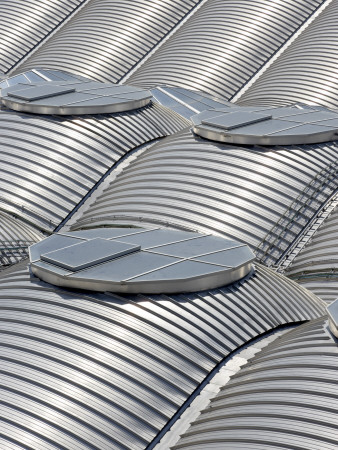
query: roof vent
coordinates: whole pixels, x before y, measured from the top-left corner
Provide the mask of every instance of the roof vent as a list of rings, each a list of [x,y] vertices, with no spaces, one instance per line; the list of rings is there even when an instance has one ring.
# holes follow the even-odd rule
[[[132,110],[147,105],[151,100],[152,94],[148,91],[136,87],[91,81],[75,80],[70,81],[53,81],[46,83],[17,84],[2,89],[1,93],[3,105],[16,111],[40,114],[71,115],[114,113]]]
[[[52,284],[71,288],[128,293],[167,293],[190,292],[211,289],[230,284],[242,278],[250,272],[254,255],[247,245],[234,241],[208,235],[164,229],[104,228],[56,234],[30,247],[31,266],[33,273],[41,279]]]
[[[322,108],[308,107],[282,107],[278,108],[250,107],[240,107],[235,105],[230,107],[205,111],[192,117],[195,133],[205,138],[216,141],[242,145],[289,145],[312,144],[336,140],[338,136],[338,114]]]
[[[327,306],[327,309],[329,321],[329,325],[330,329],[334,336],[338,338],[338,299],[333,302]]]

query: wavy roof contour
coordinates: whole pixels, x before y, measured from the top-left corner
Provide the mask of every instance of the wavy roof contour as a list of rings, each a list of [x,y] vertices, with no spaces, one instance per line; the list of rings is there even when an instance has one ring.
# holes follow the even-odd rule
[[[286,275],[290,277],[307,288],[326,301],[331,302],[337,298],[338,284],[338,211],[337,206],[332,213],[322,224],[312,238],[299,254],[295,258],[290,266],[286,271]]]
[[[18,263],[21,259],[29,257],[28,256],[27,248],[31,245],[43,239],[44,235],[29,224],[22,221],[16,217],[3,211],[0,211],[0,267]]]
[[[53,231],[111,167],[117,161],[129,151],[148,142],[175,132],[186,127],[190,123],[174,112],[160,105],[154,104],[141,109],[118,114],[86,116],[72,116],[66,119],[58,116],[45,116],[16,113],[6,110],[0,111],[0,131],[2,138],[0,153],[0,205],[30,222],[40,230]]]
[[[148,149],[134,161],[87,207],[72,229],[109,225],[119,221],[136,224],[140,221],[147,223],[213,233],[249,244],[257,254],[259,259],[270,264],[274,264],[336,188],[337,146],[335,142],[316,145],[268,148],[258,147],[249,148],[212,142],[195,136],[189,129],[167,138]]]
[[[82,0],[8,0],[0,3],[0,15],[1,19],[0,28],[0,72],[6,73],[28,53],[54,30],[84,1]]]
[[[172,449],[176,450],[181,449],[193,450],[230,448],[235,450],[248,448],[258,450],[284,448],[299,450],[334,450],[337,446],[336,427],[337,401],[338,389],[336,381],[336,374],[338,366],[338,351],[337,340],[328,330],[328,323],[326,319],[318,319],[288,332],[269,345],[256,355],[229,381],[211,401],[208,408],[204,409],[198,418]]]
[[[16,69],[16,73],[36,67],[45,67],[64,70],[101,81],[117,82],[141,59],[197,4],[199,0],[132,0],[87,0],[84,5],[52,38],[43,44]]]
[[[323,305],[315,296],[288,279],[260,265],[244,280],[224,288],[189,294],[145,296],[141,295],[123,296],[66,291],[42,282],[30,274],[25,264],[2,273],[0,278],[2,385],[2,442],[13,442],[16,446],[49,449],[55,448],[144,449],[155,437],[216,365],[232,351],[259,335],[283,324],[313,319],[324,314]]]
[[[308,18],[322,2],[318,0],[290,0],[278,1],[250,0],[208,0],[182,26],[173,36],[154,52],[146,62],[138,67],[128,79],[128,83],[143,86],[152,87],[158,84],[166,84],[202,90],[211,94],[221,96],[228,100],[238,91]]]
[[[284,105],[294,102],[303,102],[307,104],[314,104],[332,108],[338,108],[337,79],[337,60],[336,56],[338,48],[337,40],[338,34],[336,25],[338,18],[338,5],[336,1],[332,1],[319,15],[262,74],[237,101],[241,105]]]

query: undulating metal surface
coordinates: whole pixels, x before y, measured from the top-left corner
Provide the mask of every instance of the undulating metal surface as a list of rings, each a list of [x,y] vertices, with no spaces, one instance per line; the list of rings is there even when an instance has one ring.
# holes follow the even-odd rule
[[[328,323],[326,319],[318,319],[288,332],[266,347],[249,361],[219,392],[188,430],[173,449],[201,450],[208,449],[251,449],[260,450],[264,449],[323,450],[335,450],[337,446],[337,426],[338,388],[336,377],[338,366],[338,342],[328,330]]]
[[[270,148],[233,146],[211,142],[193,135],[190,130],[185,130],[160,142],[147,150],[128,166],[101,195],[89,205],[73,228],[101,226],[122,223],[140,223],[157,224],[219,235],[249,244],[256,252],[260,260],[268,264],[274,264],[302,229],[336,188],[337,158],[337,143],[331,143],[309,146],[276,147]]]
[[[337,81],[338,59],[337,55],[338,45],[338,30],[336,25],[338,18],[338,2],[333,0],[321,14],[295,40],[238,100],[238,104],[251,105],[285,105],[291,102],[299,101],[304,103],[321,105],[333,108],[338,108],[338,85]]]
[[[51,231],[65,218],[114,163],[130,150],[152,140],[175,132],[187,126],[189,122],[174,112],[157,104],[153,104],[144,108],[124,113],[63,118],[55,116],[40,116],[13,112],[6,110],[0,111],[0,131],[1,137],[0,160],[0,207],[26,219],[40,229]]]
[[[43,449],[144,449],[216,365],[233,350],[255,337],[280,325],[320,317],[324,312],[323,303],[312,294],[290,280],[264,267],[257,267],[255,272],[240,282],[225,288],[193,294],[118,297],[111,294],[93,295],[62,290],[31,277],[22,264],[15,270],[4,271],[0,278],[2,383],[2,438],[26,448]]]
[[[308,244],[299,254],[294,260],[291,266],[287,269],[286,274],[287,275],[315,293],[325,301],[330,302],[338,298],[338,208],[336,207],[332,214],[326,219]]]
[[[166,42],[138,69],[128,79],[128,83],[143,86],[152,87],[159,84],[165,84],[197,89],[229,99],[234,95],[301,25],[323,1],[317,0],[273,0],[268,2],[264,0],[208,0],[199,10],[194,13],[170,39]]]
[[[55,34],[52,39],[43,44],[40,48],[17,69],[15,73],[37,67],[46,67],[56,69],[65,70],[101,81],[117,82],[169,32],[198,2],[198,0],[89,0],[78,13]]]
[[[0,271],[3,266],[14,264],[24,258],[28,258],[28,253],[27,248],[31,245],[39,241],[45,237],[42,234],[28,224],[23,222],[17,218],[3,211],[0,211]]]
[[[75,8],[81,4],[83,0],[5,0],[0,3],[0,72],[8,72],[16,63],[39,43],[65,19]]]

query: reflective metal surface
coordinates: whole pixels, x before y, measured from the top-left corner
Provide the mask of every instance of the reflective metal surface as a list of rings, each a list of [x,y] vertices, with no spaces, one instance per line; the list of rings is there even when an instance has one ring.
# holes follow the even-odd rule
[[[150,92],[136,87],[124,85],[117,85],[110,83],[103,83],[87,81],[60,81],[41,84],[37,83],[26,85],[19,84],[1,89],[1,101],[3,105],[15,111],[46,115],[77,115],[100,114],[123,112],[132,110],[143,107],[149,104],[152,96]]]
[[[3,442],[15,440],[21,447],[83,449],[87,448],[112,449],[144,449],[216,365],[230,352],[261,333],[286,323],[314,318],[324,314],[324,309],[315,297],[291,281],[263,267],[258,267],[254,276],[226,288],[194,294],[119,297],[112,295],[96,295],[62,290],[31,277],[26,269],[20,267],[0,277],[2,320],[0,324],[2,371],[1,415],[3,419],[1,430]]]
[[[336,300],[327,306],[327,313],[328,313],[330,329],[334,336],[338,338],[338,300]]]
[[[9,111],[0,111],[0,130],[1,138],[0,161],[0,206],[26,219],[41,229],[52,231],[76,206],[87,193],[101,178],[111,166],[130,150],[149,141],[177,131],[187,126],[189,122],[177,114],[159,105],[155,104],[138,110],[114,115],[85,116],[85,118],[73,116],[67,119],[50,116],[40,116],[14,113]]]
[[[184,23],[180,29],[128,78],[128,83],[148,88],[163,84],[198,89],[228,100],[238,91],[310,15],[322,2],[318,0],[286,0],[282,1],[246,0],[209,0]]]
[[[36,67],[46,67],[56,69],[65,70],[100,81],[117,82],[169,32],[190,10],[199,0],[119,0],[90,0],[49,40],[40,46],[35,53],[16,69],[16,73]]]
[[[245,105],[285,105],[291,102],[299,101],[309,104],[322,105],[331,108],[338,108],[337,78],[338,62],[336,57],[338,48],[337,40],[338,34],[337,24],[338,16],[338,3],[334,0],[327,7],[280,56],[239,99],[238,103]]]
[[[287,269],[286,274],[313,292],[325,301],[330,302],[334,300],[338,297],[338,208],[336,208],[330,216],[325,220],[311,240],[296,257],[290,267]]]
[[[191,131],[185,131],[168,138],[148,149],[117,177],[115,181],[97,198],[73,227],[73,229],[123,223],[137,224],[141,221],[150,224],[163,225],[219,235],[248,244],[256,250],[258,258],[269,264],[276,261],[332,192],[336,189],[337,147],[335,143],[313,146],[277,148],[244,148],[219,144],[194,136]]]
[[[6,72],[39,43],[65,19],[76,7],[82,3],[82,0],[5,0],[0,3],[0,15],[1,19],[0,24],[0,71]]]
[[[338,388],[336,378],[338,367],[338,350],[337,341],[327,332],[327,320],[320,319],[303,325],[286,333],[270,344],[249,360],[249,364],[243,366],[211,401],[209,405],[181,438],[176,446],[170,447],[174,450],[182,449],[193,450],[211,449],[220,450],[227,448],[236,450],[251,449],[255,450],[285,448],[314,450],[319,449],[335,450],[337,446],[336,422]]]
[[[5,266],[17,263],[21,260],[28,257],[28,247],[34,243],[40,241],[44,237],[40,232],[30,225],[3,211],[0,211],[0,271]]]
[[[39,278],[54,285],[102,292],[106,291],[128,293],[154,293],[159,294],[170,293],[193,292],[201,290],[212,289],[231,284],[246,276],[252,269],[253,254],[249,247],[238,242],[208,235],[163,229],[121,228],[105,229],[103,237],[100,228],[91,230],[91,238],[81,237],[81,233],[65,233],[66,241],[62,243],[62,232],[34,245],[30,248],[31,271]]]
[[[230,107],[220,108],[212,110],[206,110],[192,117],[194,132],[200,136],[216,141],[244,145],[262,145],[266,146],[277,145],[298,145],[319,143],[337,140],[338,136],[338,114],[328,110],[297,106],[285,108],[251,107],[243,107],[234,106]]]

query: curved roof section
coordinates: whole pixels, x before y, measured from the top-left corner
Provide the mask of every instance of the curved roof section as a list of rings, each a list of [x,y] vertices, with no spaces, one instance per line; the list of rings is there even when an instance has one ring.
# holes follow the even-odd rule
[[[1,150],[0,155],[0,207],[14,213],[32,223],[40,229],[52,231],[65,218],[107,171],[111,166],[130,150],[152,140],[175,132],[187,126],[189,122],[174,112],[156,103],[145,108],[121,114],[63,118],[52,116],[40,116],[16,113],[4,110],[0,111]]]
[[[337,446],[337,408],[338,386],[336,380],[338,365],[338,344],[328,330],[327,320],[319,319],[287,333],[266,347],[253,358],[220,391],[211,401],[208,408],[203,411],[173,449],[219,449],[230,448],[234,450],[248,448],[255,450],[285,448],[297,450],[334,450]]]
[[[1,325],[2,378],[3,392],[2,396],[3,438],[10,440],[13,434],[18,445],[39,448],[56,448],[144,449],[216,365],[230,352],[256,336],[282,324],[315,318],[323,314],[323,307],[316,297],[293,282],[264,267],[258,267],[254,275],[230,287],[193,294],[119,297],[108,294],[96,296],[65,291],[44,283],[29,275],[26,269],[9,270],[0,277],[2,317]]]
[[[286,274],[309,289],[314,292],[320,297],[327,301],[332,301],[338,297],[338,208],[336,207],[332,214],[325,220],[309,243],[297,256],[294,260],[291,266],[287,269]]]
[[[229,99],[236,93],[299,27],[322,2],[318,0],[293,0],[275,1],[253,0],[249,1],[243,0],[209,0],[187,20],[177,32],[166,42],[142,65],[127,80],[132,84],[150,87],[160,84],[165,84],[197,89]]]
[[[3,211],[0,211],[0,267],[16,263],[22,259],[28,257],[27,247],[41,240],[44,236],[30,225]]]
[[[56,69],[65,70],[101,81],[117,82],[165,36],[198,2],[197,0],[134,0],[89,0],[77,14],[54,35],[52,40],[47,41],[29,58],[20,67],[20,72],[36,67],[46,67]]]
[[[247,148],[214,143],[193,135],[191,131],[183,131],[166,139],[147,150],[126,168],[102,194],[86,210],[72,229],[109,225],[117,222],[158,224],[216,234],[248,244],[255,249],[259,260],[270,264],[275,262],[336,188],[337,145],[333,143],[310,146],[276,147],[269,149],[258,147]]]
[[[17,0],[7,0],[0,3],[0,15],[1,19],[0,28],[0,72],[8,72],[14,65],[40,42],[64,20],[75,8],[81,4],[83,0],[27,0],[23,1]]]
[[[338,4],[334,1],[314,20],[277,59],[240,98],[237,103],[245,105],[285,105],[296,101],[312,104],[322,105],[331,108],[338,108],[338,90],[337,75],[338,61],[337,57],[338,47],[338,30],[336,25],[338,18]]]

